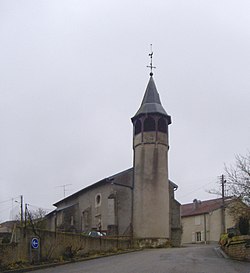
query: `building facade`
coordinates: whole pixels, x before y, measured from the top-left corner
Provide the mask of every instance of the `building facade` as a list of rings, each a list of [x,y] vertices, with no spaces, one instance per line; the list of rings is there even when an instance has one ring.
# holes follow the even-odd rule
[[[229,229],[235,227],[236,223],[234,217],[230,213],[230,206],[233,205],[234,199],[226,199],[223,205],[223,198],[218,198],[214,199],[202,201],[194,199],[192,203],[181,205],[181,210],[182,236],[182,243],[205,243],[218,242],[221,234],[226,232]]]

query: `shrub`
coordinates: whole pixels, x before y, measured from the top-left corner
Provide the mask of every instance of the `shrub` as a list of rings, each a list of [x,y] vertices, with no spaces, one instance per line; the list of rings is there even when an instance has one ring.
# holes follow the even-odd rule
[[[247,235],[249,232],[249,219],[245,217],[240,217],[239,222],[239,228],[241,235]]]
[[[221,234],[219,244],[223,246],[225,246],[227,244],[228,240],[228,234]]]

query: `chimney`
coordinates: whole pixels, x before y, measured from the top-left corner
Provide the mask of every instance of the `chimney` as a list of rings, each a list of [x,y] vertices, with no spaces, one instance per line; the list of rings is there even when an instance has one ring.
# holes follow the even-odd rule
[[[201,201],[197,199],[194,199],[193,202],[193,208],[195,211],[198,207],[200,203],[201,205]]]

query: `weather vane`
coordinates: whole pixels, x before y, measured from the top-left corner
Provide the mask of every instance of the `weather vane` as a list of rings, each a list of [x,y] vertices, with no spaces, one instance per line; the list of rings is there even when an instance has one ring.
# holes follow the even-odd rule
[[[153,58],[152,44],[150,44],[151,52],[150,54],[149,52],[150,60],[150,65],[146,67],[150,68],[151,72],[150,71],[150,76],[153,76],[153,71],[152,73],[153,68],[157,68],[154,66],[153,65],[152,57]]]

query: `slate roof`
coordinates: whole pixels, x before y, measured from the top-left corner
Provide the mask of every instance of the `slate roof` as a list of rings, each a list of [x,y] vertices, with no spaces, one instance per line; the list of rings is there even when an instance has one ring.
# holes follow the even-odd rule
[[[103,179],[84,188],[76,192],[71,195],[70,195],[63,199],[53,204],[54,206],[58,206],[61,203],[67,200],[69,200],[77,197],[81,195],[82,193],[87,192],[87,191],[105,184],[111,184],[114,180],[120,176],[130,172],[132,172],[133,168],[130,168],[126,170],[118,173],[114,175]]]
[[[64,202],[71,199],[71,200],[92,189],[100,186],[106,184],[110,184],[114,183],[115,185],[115,180],[121,176],[126,175],[133,172],[133,168],[129,168],[116,174],[103,179],[84,188],[80,190],[53,204],[55,206],[57,206],[63,202]],[[175,190],[179,187],[175,184],[175,183],[170,180],[169,181],[169,182]],[[123,180],[124,186],[131,187],[132,187],[132,185],[128,185],[128,182],[130,181]],[[54,212],[53,210],[51,213]]]
[[[222,207],[222,198],[216,198],[218,199],[214,199],[202,201],[196,200],[196,202],[181,205],[181,217],[186,217],[198,215],[205,214],[209,213]],[[232,198],[227,198],[225,201],[225,205],[226,205],[232,201]]]
[[[135,115],[132,119],[132,121],[137,117],[138,117],[144,114],[156,114],[154,113],[160,114],[168,118],[168,123],[171,124],[171,117],[167,114],[165,110],[161,104],[160,97],[158,92],[154,81],[152,76],[151,75],[144,95],[141,105],[139,109]]]

